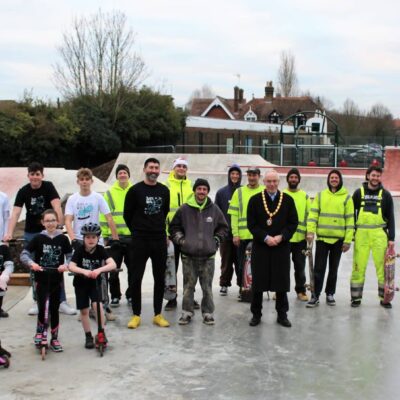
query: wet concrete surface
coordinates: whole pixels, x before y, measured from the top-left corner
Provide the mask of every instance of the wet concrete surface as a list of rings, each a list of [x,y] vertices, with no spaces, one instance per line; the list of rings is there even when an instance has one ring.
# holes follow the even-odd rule
[[[397,399],[400,388],[398,360],[400,349],[399,295],[394,301],[392,310],[383,309],[379,304],[375,272],[371,262],[368,268],[363,304],[356,309],[350,307],[349,282],[352,252],[342,256],[335,307],[326,306],[323,296],[319,308],[309,309],[296,299],[294,291],[289,294],[290,304],[289,318],[294,326],[289,329],[277,325],[274,300],[267,300],[265,295],[262,323],[255,328],[248,325],[250,317],[249,304],[237,302],[237,288],[232,286],[227,297],[219,296],[219,257],[214,280],[216,326],[204,326],[199,311],[189,326],[179,326],[180,303],[177,310],[163,313],[171,323],[171,328],[160,328],[152,325],[152,278],[150,264],[147,267],[143,283],[143,301],[142,324],[137,330],[130,330],[125,327],[132,313],[124,300],[115,311],[118,320],[108,323],[106,330],[110,345],[102,359],[95,350],[84,350],[84,333],[76,316],[61,315],[60,339],[65,352],[57,354],[50,351],[46,360],[42,361],[32,342],[36,319],[26,314],[31,304],[31,292],[9,310],[10,318],[0,320],[0,335],[3,345],[12,352],[12,364],[8,370],[1,370],[2,388],[0,399],[154,399],[356,399]],[[70,303],[74,304],[73,287],[68,276],[67,293]],[[121,274],[121,282],[125,288],[126,274]],[[196,298],[201,299],[201,290],[198,286]],[[96,325],[92,321],[93,333]]]

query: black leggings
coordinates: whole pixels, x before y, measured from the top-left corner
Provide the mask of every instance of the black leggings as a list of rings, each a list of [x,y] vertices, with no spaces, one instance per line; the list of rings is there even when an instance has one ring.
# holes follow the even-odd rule
[[[150,258],[152,263],[152,269],[154,281],[153,304],[154,310],[154,314],[157,315],[161,313],[165,282],[165,275],[167,255],[167,247],[166,238],[159,239],[145,238],[132,238],[132,261],[129,265],[130,273],[130,286],[132,297],[132,309],[134,315],[141,315],[141,286],[147,260]]]
[[[52,282],[48,283],[36,282],[36,290],[38,306],[38,320],[39,324],[44,324],[45,316],[45,305],[46,301],[47,289],[49,290],[49,319],[51,322],[51,326],[50,324],[52,330],[58,327],[59,323],[59,310],[60,300],[61,282]]]

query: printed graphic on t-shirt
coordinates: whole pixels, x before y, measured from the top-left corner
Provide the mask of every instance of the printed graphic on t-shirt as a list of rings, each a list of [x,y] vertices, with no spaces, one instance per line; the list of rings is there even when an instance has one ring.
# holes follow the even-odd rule
[[[45,200],[43,196],[39,196],[37,197],[32,197],[31,199],[31,203],[30,208],[29,210],[32,215],[41,215],[45,210]]]
[[[83,269],[92,270],[99,268],[101,263],[100,260],[96,259],[92,259],[82,258],[82,267]]]
[[[160,212],[162,205],[162,197],[157,196],[157,197],[150,196],[146,196],[146,205],[144,210],[144,214],[147,215],[154,215],[160,213]]]
[[[62,254],[62,250],[61,246],[56,246],[45,244],[43,246],[43,253],[40,259],[40,265],[44,267],[53,268],[58,267],[61,254]]]
[[[77,206],[77,219],[80,220],[84,220],[90,218],[92,212],[94,208],[92,203],[78,203]]]

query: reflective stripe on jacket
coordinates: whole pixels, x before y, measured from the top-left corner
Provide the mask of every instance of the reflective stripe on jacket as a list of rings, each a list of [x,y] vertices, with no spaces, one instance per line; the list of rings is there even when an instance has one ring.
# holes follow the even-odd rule
[[[110,209],[112,217],[115,223],[118,235],[125,236],[132,235],[129,229],[126,225],[123,216],[124,206],[126,194],[132,185],[131,181],[125,189],[120,186],[118,181],[115,181],[113,185],[104,194],[104,198],[108,205]],[[105,217],[102,213],[99,219],[102,232],[102,236],[106,238],[111,237],[111,232]]]
[[[228,212],[231,216],[231,223],[232,235],[238,237],[243,240],[248,239],[254,238],[248,229],[247,224],[247,209],[250,198],[256,194],[261,192],[266,188],[260,184],[257,188],[250,188],[246,186],[241,187],[235,190],[229,204]]]
[[[306,230],[307,232],[306,226],[307,227],[306,223],[307,219],[311,206],[311,200],[304,190],[299,190],[294,192],[287,189],[286,188],[283,192],[291,196],[294,200],[298,217],[299,222],[296,231],[290,240],[290,242],[298,243],[299,242],[305,240]]]
[[[319,192],[313,201],[307,221],[307,232],[316,233],[319,240],[329,243],[335,243],[338,239],[343,239],[345,243],[350,244],[353,238],[354,232],[354,208],[353,201],[346,188],[342,187],[339,191],[333,193],[328,189]]]

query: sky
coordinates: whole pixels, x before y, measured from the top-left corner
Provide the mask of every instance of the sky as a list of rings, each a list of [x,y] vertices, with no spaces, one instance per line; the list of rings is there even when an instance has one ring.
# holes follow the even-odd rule
[[[218,96],[233,98],[233,86],[238,85],[244,89],[244,98],[263,97],[266,81],[276,82],[281,51],[290,51],[295,57],[300,91],[327,98],[333,107],[340,109],[347,98],[351,99],[363,110],[368,111],[376,102],[385,105],[396,118],[400,118],[400,26],[399,22],[400,4],[397,0],[386,0],[381,3],[369,0],[326,1],[316,0],[284,0],[276,1],[254,0],[205,0],[201,1],[181,0],[116,0],[112,1],[86,0],[0,0],[0,99],[21,99],[25,90],[32,90],[34,97],[54,100],[60,96],[54,85],[52,66],[60,60],[56,49],[62,42],[62,34],[69,29],[74,17],[93,15],[100,9],[105,12],[119,10],[126,14],[129,25],[136,33],[136,50],[146,62],[149,73],[145,83],[163,93],[173,95],[176,106],[184,106],[192,92],[207,83]]]

